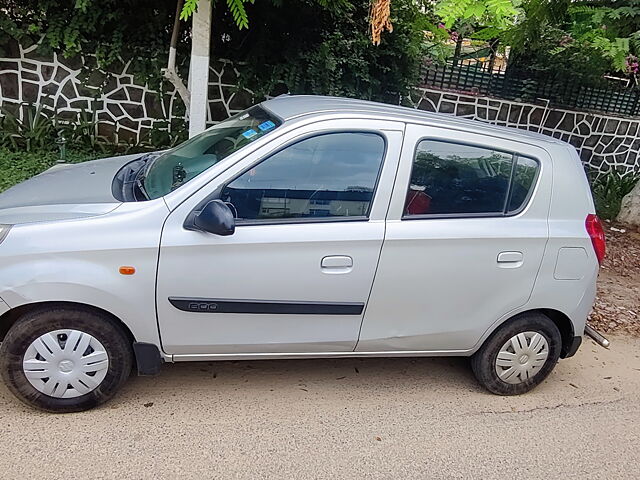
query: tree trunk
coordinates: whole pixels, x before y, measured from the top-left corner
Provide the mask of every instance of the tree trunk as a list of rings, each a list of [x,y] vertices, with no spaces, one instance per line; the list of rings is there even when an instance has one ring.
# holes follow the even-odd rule
[[[456,41],[456,45],[454,53],[453,64],[455,66],[457,66],[461,52],[463,42],[463,38],[462,34],[459,34],[457,39]]]
[[[202,0],[192,18],[192,45],[190,66],[191,70],[190,87],[191,99],[189,111],[189,136],[192,137],[205,130],[208,110],[208,86],[210,54],[212,1]]]
[[[499,39],[492,39],[489,43],[490,51],[491,49],[490,54],[488,68],[488,73],[493,73],[499,43]]]
[[[190,93],[177,72],[175,67],[177,50],[177,44],[180,28],[180,15],[183,5],[183,0],[178,0],[176,10],[172,34],[169,51],[169,56],[167,68],[162,70],[163,76],[175,87],[185,106],[188,112],[190,108]]]

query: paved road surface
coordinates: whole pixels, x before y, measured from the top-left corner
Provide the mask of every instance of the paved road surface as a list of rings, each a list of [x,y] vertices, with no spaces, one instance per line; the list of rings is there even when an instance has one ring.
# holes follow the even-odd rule
[[[464,359],[366,359],[239,362],[167,365],[159,378],[132,378],[118,397],[102,408],[81,414],[53,415],[33,411],[14,400],[2,384],[0,388],[0,475],[1,479],[192,478],[300,479],[323,478],[541,478],[640,478],[640,341],[615,338],[611,352],[587,342],[575,358],[561,362],[549,379],[535,391],[522,397],[498,397],[486,393],[477,386]]]

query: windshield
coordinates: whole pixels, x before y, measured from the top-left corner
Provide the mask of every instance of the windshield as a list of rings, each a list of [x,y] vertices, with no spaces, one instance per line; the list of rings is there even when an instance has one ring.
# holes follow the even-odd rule
[[[184,184],[226,157],[275,129],[281,122],[260,107],[255,106],[224,121],[161,155],[148,166],[141,183],[145,193],[149,199],[155,199],[167,194]]]

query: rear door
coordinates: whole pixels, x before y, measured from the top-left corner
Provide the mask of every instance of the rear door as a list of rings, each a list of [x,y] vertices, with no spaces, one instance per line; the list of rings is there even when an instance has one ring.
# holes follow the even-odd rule
[[[354,350],[384,237],[385,221],[402,143],[404,123],[356,119],[313,123],[287,133],[238,163],[171,213],[163,229],[158,275],[157,300],[159,326],[165,353],[179,355],[277,353],[340,352]],[[237,216],[235,234],[225,237],[184,229],[184,220],[208,198],[220,198],[230,203]]]
[[[417,125],[408,125],[388,218],[385,240],[357,351],[464,351],[472,348],[490,326],[504,315],[525,304],[530,296],[543,255],[548,236],[547,217],[550,199],[551,176],[550,159],[546,151],[536,146],[495,137]]]

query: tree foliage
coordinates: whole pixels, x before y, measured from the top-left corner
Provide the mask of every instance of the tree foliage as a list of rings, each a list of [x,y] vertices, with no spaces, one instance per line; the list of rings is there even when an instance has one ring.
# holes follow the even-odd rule
[[[225,0],[227,9],[231,14],[236,27],[241,30],[249,27],[249,16],[245,4],[253,4],[256,0]],[[180,16],[180,20],[188,20],[197,10],[200,0],[185,0]],[[349,0],[316,0],[317,4],[326,9],[336,12],[348,5]],[[284,0],[270,0],[273,6],[282,8]],[[201,0],[206,1],[216,2],[216,0]]]
[[[512,49],[511,65],[518,70],[548,72],[560,76],[570,75],[578,81],[597,82],[606,73],[629,74],[633,76],[637,70],[637,57],[640,53],[640,0],[589,1],[585,0],[525,0],[522,5],[523,14],[521,22],[504,33],[503,39]]]
[[[226,6],[231,14],[236,25],[239,29],[248,28],[249,20],[247,12],[245,7],[245,3],[254,3],[254,0],[226,0]],[[187,20],[197,9],[199,0],[185,0],[180,16],[180,20]],[[205,1],[214,1],[212,0],[202,0]]]
[[[640,41],[640,0],[436,0],[435,12],[451,35],[445,41],[459,34],[479,40],[490,41],[499,40],[503,47],[510,47],[510,69],[531,74],[544,72],[561,77],[571,76],[589,82],[600,82],[605,73],[627,74],[634,78],[639,71]]]
[[[435,12],[442,20],[447,28],[451,28],[455,25],[468,24],[487,26],[498,29],[503,29],[514,24],[517,17],[520,12],[517,8],[521,0],[439,0],[436,5]]]
[[[160,69],[166,62],[166,56],[175,9],[175,0],[0,0],[0,47],[0,55],[4,54],[11,37],[26,46],[40,42],[39,52],[44,55],[50,55],[53,51],[67,58],[82,54],[94,55],[98,66],[105,68],[115,67],[123,59],[137,58],[133,69],[140,79],[155,79],[156,85],[160,78]],[[186,31],[179,41],[184,49],[189,44]]]
[[[257,97],[280,92],[330,94],[382,99],[389,94],[407,96],[410,84],[415,83],[424,52],[424,31],[434,19],[426,15],[415,0],[392,0],[391,11],[394,33],[382,35],[380,47],[373,46],[369,37],[369,0],[276,0],[246,1],[242,3],[251,28],[239,28],[239,17],[221,0],[213,5],[211,58],[225,58],[244,63],[239,81],[256,92]],[[130,64],[139,79],[148,81],[156,88],[162,84],[161,69],[166,66],[168,50],[177,0],[0,0],[0,8],[8,13],[0,17],[0,51],[11,36],[26,46],[41,40],[41,53],[46,56],[54,52],[70,58],[78,54],[95,55],[98,64],[105,69],[121,69],[121,60],[136,59]],[[190,22],[183,22],[178,45],[178,59],[183,59],[181,76],[186,77],[190,45]]]
[[[428,19],[414,0],[392,0],[391,5],[391,19],[395,30],[382,36],[380,46],[373,45],[369,36],[369,1],[342,2],[342,7],[325,8],[316,0],[298,0],[294,9],[285,5],[278,7],[268,2],[257,2],[248,9],[251,26],[248,30],[238,31],[227,17],[214,16],[213,32],[226,32],[221,35],[214,35],[212,55],[221,55],[244,64],[240,74],[242,83],[260,96],[285,92],[338,95],[382,100],[408,96],[410,87],[416,82],[424,52],[424,31],[428,24]]]
[[[615,70],[623,72],[628,70],[628,56],[640,54],[640,1],[631,0],[623,2],[609,2],[609,4],[593,5],[585,2],[569,5],[568,14],[572,22],[568,29],[572,42],[566,42],[552,53],[557,54],[568,48],[575,42],[579,45],[591,46],[605,58],[609,60]]]

